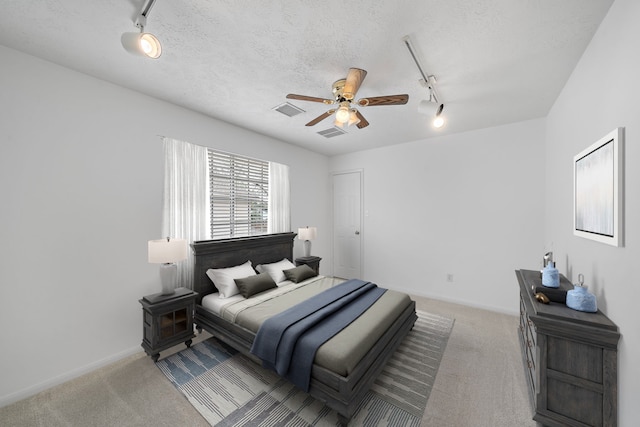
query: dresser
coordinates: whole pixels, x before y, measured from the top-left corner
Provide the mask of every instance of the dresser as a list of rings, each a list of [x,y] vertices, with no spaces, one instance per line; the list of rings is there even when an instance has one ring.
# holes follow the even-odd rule
[[[536,300],[532,289],[542,285],[540,270],[515,270],[520,292],[520,316],[519,333],[521,348],[534,414],[533,419],[547,426],[573,426],[577,427],[596,426],[610,427],[617,426],[617,348],[620,335],[617,326],[599,310],[596,314],[576,311],[559,302],[544,304]],[[561,274],[561,288],[571,288],[570,282]]]

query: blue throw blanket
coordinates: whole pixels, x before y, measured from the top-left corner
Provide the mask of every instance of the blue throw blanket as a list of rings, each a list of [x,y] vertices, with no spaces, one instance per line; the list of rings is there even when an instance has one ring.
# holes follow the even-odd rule
[[[318,348],[364,313],[387,290],[378,287],[372,283],[353,279],[327,290],[268,319],[261,325],[252,345],[251,352],[262,360],[264,366],[277,372],[288,379],[304,391],[308,391],[312,365]]]

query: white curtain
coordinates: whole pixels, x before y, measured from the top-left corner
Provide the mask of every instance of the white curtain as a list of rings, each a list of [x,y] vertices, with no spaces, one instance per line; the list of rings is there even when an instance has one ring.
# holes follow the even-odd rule
[[[197,240],[208,240],[210,233],[210,227],[208,155],[207,148],[174,139],[163,137],[165,160],[165,173],[162,230],[162,237],[169,237],[185,239],[190,244]],[[188,259],[177,263],[178,271],[177,285],[193,289],[193,274],[194,258],[191,248],[188,248]]]
[[[290,222],[290,194],[289,171],[289,166],[272,162],[269,162],[269,194],[268,213],[269,217],[268,222],[268,233],[274,233],[287,232],[291,231]]]

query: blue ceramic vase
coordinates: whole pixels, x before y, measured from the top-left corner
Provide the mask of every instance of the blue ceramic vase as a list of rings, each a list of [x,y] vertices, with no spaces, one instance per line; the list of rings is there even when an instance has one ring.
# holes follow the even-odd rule
[[[554,262],[549,262],[545,267],[542,272],[542,285],[546,287],[553,288],[558,288],[560,283],[559,276],[559,271],[555,267]]]
[[[574,285],[574,289],[567,292],[566,300],[566,304],[568,307],[578,311],[587,312],[597,312],[596,296],[588,292],[588,287],[583,285],[584,279],[582,273],[579,276],[579,283]]]

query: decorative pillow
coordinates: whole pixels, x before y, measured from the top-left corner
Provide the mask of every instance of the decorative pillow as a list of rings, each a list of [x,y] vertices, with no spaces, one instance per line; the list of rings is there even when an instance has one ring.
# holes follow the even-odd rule
[[[285,258],[282,260],[274,263],[257,265],[256,270],[261,273],[265,272],[269,274],[272,278],[276,284],[277,284],[286,280],[283,270],[295,268],[295,265]]]
[[[246,263],[237,266],[217,269],[208,269],[206,273],[207,275],[212,281],[218,290],[221,298],[227,298],[240,293],[235,283],[234,279],[238,279],[256,275],[256,273],[252,267],[251,261],[247,261]]]
[[[309,278],[314,277],[318,275],[312,268],[305,264],[299,266],[292,269],[284,270],[283,272],[286,278],[294,283],[298,283]]]
[[[276,284],[268,273],[261,273],[256,275],[245,277],[246,278],[235,279],[235,283],[240,293],[244,298],[248,298],[254,295],[276,287]]]

